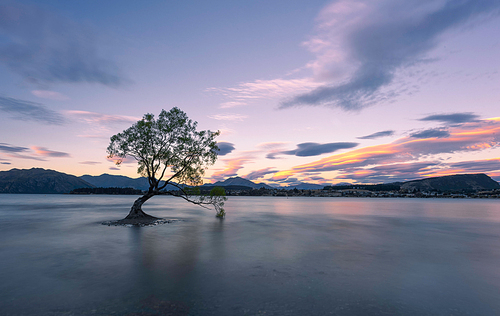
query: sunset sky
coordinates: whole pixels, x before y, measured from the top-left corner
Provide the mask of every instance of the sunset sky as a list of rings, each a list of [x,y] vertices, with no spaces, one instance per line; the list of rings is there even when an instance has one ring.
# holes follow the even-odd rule
[[[237,176],[274,185],[286,185],[304,182],[323,184],[391,182],[458,173],[486,173],[500,182],[500,0],[441,0],[321,1],[317,0],[217,1],[54,1],[0,1],[0,171],[38,167],[77,175],[105,173],[137,177],[137,163],[128,160],[118,168],[105,156],[110,136],[127,128],[146,113],[158,114],[175,106],[180,108],[203,129],[220,130],[219,142],[221,150],[218,162],[207,170],[205,183]]]

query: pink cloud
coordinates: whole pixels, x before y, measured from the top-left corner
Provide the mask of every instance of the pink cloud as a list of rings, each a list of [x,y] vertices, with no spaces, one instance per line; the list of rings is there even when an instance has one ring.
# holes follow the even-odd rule
[[[80,164],[93,165],[101,164],[101,162],[91,161],[82,161],[84,162],[79,162]]]
[[[56,151],[50,150],[44,147],[32,146],[31,149],[35,151],[35,153],[41,156],[48,157],[72,157],[67,153]]]
[[[93,123],[104,124],[130,123],[134,123],[140,119],[138,118],[130,116],[113,115],[109,115],[100,113],[85,111],[78,111],[74,110],[72,111],[67,111],[68,114],[75,117],[80,120],[84,121],[91,124]]]
[[[69,97],[66,96],[58,92],[46,90],[35,90],[31,91],[32,94],[40,98],[60,101],[69,100]]]
[[[241,83],[236,86],[228,88],[210,88],[205,91],[214,92],[225,96],[230,100],[222,104],[225,105],[230,105],[226,107],[233,105],[242,105],[249,101],[259,99],[270,99],[283,98],[298,92],[305,92],[320,86],[321,84],[309,78],[293,79],[287,79],[277,78],[279,79],[265,80],[257,80],[250,82]]]
[[[237,175],[237,171],[243,168],[244,164],[251,162],[251,158],[249,157],[239,157],[241,158],[227,159],[223,160],[226,164],[225,169],[214,172],[210,178],[211,180],[216,181],[223,180],[229,177],[233,177]]]
[[[242,121],[248,117],[249,116],[237,114],[216,114],[214,115],[209,115],[208,117],[212,119],[218,120],[229,121]]]
[[[253,171],[242,177],[249,180],[255,180],[263,177],[268,174],[272,174],[278,172],[278,170],[272,170],[275,168],[269,167],[266,168]]]

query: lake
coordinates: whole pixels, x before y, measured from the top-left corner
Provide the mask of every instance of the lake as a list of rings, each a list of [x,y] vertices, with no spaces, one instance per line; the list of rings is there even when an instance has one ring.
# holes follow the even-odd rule
[[[230,197],[226,204],[227,216],[224,220],[216,219],[214,210],[207,210],[173,197],[156,196],[142,208],[151,215],[179,220],[173,223],[152,227],[126,227],[104,226],[100,222],[124,218],[135,196],[14,195],[2,194],[0,200],[0,315],[500,315],[500,200],[318,198],[296,197]]]

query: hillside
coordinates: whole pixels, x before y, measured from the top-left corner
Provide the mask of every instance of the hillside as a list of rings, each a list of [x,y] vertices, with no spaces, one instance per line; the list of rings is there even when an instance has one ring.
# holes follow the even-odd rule
[[[53,194],[68,193],[74,189],[79,188],[90,188],[94,186],[75,176],[62,173],[56,171],[39,168],[33,168],[31,169],[12,169],[8,171],[0,171],[0,193],[24,193],[47,194]]]
[[[296,189],[301,190],[314,190],[323,189],[324,187],[324,185],[315,184],[309,183],[301,183],[297,185],[292,185],[285,187],[280,187],[283,189],[292,190],[296,188]]]
[[[296,188],[302,190],[323,189],[324,185],[315,184],[307,183],[302,183],[295,185],[290,185],[286,187],[273,187],[263,183],[255,183],[252,181],[239,177],[233,177],[227,179],[223,181],[219,181],[215,183],[206,184],[202,187],[212,187],[214,186],[231,187],[234,191],[236,187],[245,187],[253,189],[258,189],[263,187],[266,189],[276,189],[276,188],[280,189],[291,190]]]
[[[262,183],[255,183],[249,180],[239,177],[232,177],[234,178],[229,178],[223,181],[219,181],[215,183],[211,184],[205,184],[202,186],[220,186],[224,187],[229,186],[241,186],[256,189],[263,187],[267,189],[274,189],[270,186]]]
[[[136,179],[124,176],[118,175],[103,174],[98,176],[84,175],[79,178],[97,187],[108,188],[112,187],[123,188],[127,187],[142,190],[146,190],[149,188],[149,184],[147,178],[141,177]]]
[[[401,189],[406,190],[435,191],[478,191],[485,190],[500,189],[500,184],[485,174],[460,174],[456,175],[439,177],[435,177],[405,182],[401,185]]]
[[[97,187],[108,188],[133,188],[139,190],[149,190],[149,183],[146,177],[132,178],[124,176],[118,175],[103,174],[98,176],[84,175],[79,178]],[[177,190],[177,188],[171,185],[166,186],[166,190]]]

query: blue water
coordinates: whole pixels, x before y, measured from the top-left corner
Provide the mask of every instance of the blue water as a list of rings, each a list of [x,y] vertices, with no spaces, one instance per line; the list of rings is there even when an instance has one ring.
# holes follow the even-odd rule
[[[125,227],[103,226],[100,222],[124,218],[135,196],[11,195],[0,195],[0,315],[500,315],[500,200],[401,199],[247,197],[231,197],[226,204],[227,218],[218,220],[213,212],[172,197],[158,196],[147,202],[143,209],[151,215],[180,220],[173,223],[152,227]]]

